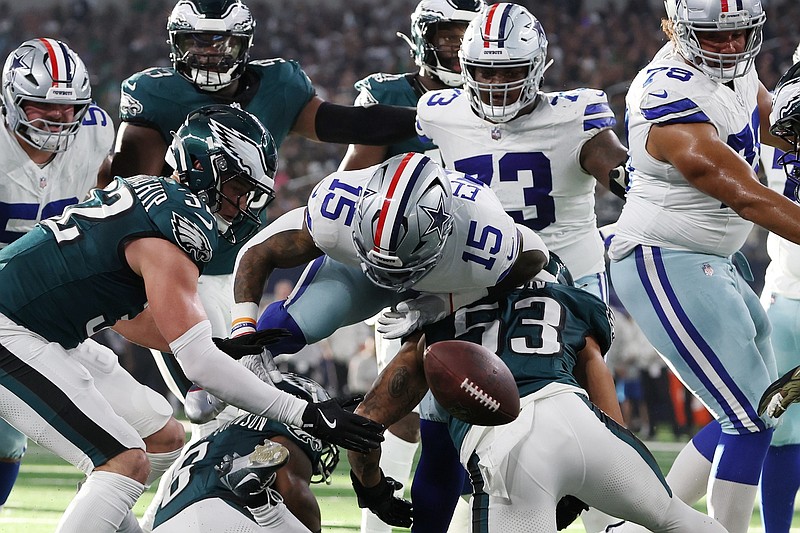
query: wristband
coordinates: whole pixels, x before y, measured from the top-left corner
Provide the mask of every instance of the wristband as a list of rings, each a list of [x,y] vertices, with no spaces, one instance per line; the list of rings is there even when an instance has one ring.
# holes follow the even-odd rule
[[[246,334],[255,333],[257,324],[256,319],[258,312],[258,304],[251,302],[244,302],[242,303],[234,303],[231,309],[232,319],[230,337],[237,337]]]

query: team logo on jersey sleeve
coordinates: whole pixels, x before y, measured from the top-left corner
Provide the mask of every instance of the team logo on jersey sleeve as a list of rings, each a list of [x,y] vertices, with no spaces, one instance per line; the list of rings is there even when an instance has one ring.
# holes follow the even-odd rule
[[[130,94],[122,91],[121,95],[120,104],[120,114],[122,115],[135,116],[143,111],[143,107],[141,103]]]
[[[175,242],[196,262],[207,263],[211,260],[213,254],[213,250],[210,242],[204,231],[193,222],[179,213],[172,213],[171,223]]]

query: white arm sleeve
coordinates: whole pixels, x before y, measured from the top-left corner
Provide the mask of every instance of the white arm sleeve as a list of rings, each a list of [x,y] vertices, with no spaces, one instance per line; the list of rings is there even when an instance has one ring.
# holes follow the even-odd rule
[[[206,320],[195,325],[170,344],[170,348],[189,379],[215,396],[229,404],[256,414],[297,426],[302,425],[302,415],[308,403],[263,382],[251,372],[218,349],[212,341],[210,321]]]

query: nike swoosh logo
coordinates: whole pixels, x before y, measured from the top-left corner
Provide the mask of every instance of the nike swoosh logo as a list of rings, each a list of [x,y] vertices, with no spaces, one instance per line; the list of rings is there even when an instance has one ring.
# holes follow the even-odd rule
[[[199,214],[195,213],[197,217],[208,230],[212,230],[213,228],[213,222],[207,220]]]
[[[659,98],[667,98],[668,94],[666,90],[662,90],[661,92],[657,93],[652,93],[654,92],[648,93],[652,96]]]
[[[129,88],[131,91],[135,91],[138,82],[130,82],[130,81],[125,84],[129,87]]]
[[[336,428],[338,420],[334,420],[333,422],[329,421],[322,411],[320,411],[320,415],[323,420],[328,427],[332,429]]]

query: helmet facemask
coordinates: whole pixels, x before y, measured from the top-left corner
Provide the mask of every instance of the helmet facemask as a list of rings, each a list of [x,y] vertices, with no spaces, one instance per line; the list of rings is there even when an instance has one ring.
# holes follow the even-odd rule
[[[790,144],[793,148],[779,157],[778,162],[783,168],[789,181],[800,188],[800,165],[797,158],[800,154],[800,63],[795,63],[779,80],[773,93],[773,108],[770,114],[770,134],[780,138]]]

